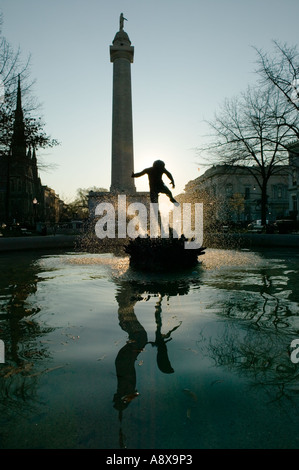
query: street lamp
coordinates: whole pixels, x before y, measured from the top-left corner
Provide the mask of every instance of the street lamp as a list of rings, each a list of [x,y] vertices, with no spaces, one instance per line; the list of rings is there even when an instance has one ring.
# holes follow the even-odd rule
[[[32,200],[33,204],[33,208],[34,222],[34,229],[36,229],[37,215],[37,206],[38,202],[36,198],[34,196],[33,202]]]

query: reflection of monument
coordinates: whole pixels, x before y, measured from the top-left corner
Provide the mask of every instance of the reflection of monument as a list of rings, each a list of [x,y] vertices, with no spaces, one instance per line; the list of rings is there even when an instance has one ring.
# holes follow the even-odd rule
[[[118,309],[119,325],[124,331],[128,333],[128,340],[118,353],[115,362],[117,378],[117,390],[113,399],[115,409],[118,410],[120,423],[122,422],[123,412],[128,406],[139,394],[136,387],[137,383],[136,370],[136,361],[139,355],[143,351],[147,344],[157,348],[157,365],[160,371],[166,374],[170,374],[174,372],[168,356],[167,343],[172,339],[171,334],[180,326],[182,322],[180,322],[166,333],[162,333],[162,303],[163,297],[167,297],[187,294],[190,286],[190,280],[181,278],[178,280],[151,282],[150,281],[140,282],[131,280],[121,282],[116,297],[119,308]],[[154,341],[148,341],[148,336],[146,331],[138,320],[134,311],[135,304],[140,300],[144,300],[143,295],[146,295],[146,301],[152,296],[158,298],[155,307],[155,315],[156,329]],[[124,447],[124,435],[120,427],[120,446]]]
[[[148,341],[147,334],[145,330],[138,320],[134,311],[134,307],[138,299],[132,297],[132,290],[129,285],[123,285],[116,296],[119,307],[118,311],[119,323],[122,329],[128,333],[128,340],[118,353],[115,362],[118,382],[117,387],[117,392],[114,397],[114,406],[120,412],[127,407],[130,402],[139,395],[136,389],[136,380],[135,361],[144,348]]]
[[[124,30],[124,17],[121,12],[120,18],[119,29],[114,38],[113,43],[110,47],[110,59],[113,64],[113,92],[112,115],[112,138],[111,161],[111,181],[110,192],[103,193],[89,192],[89,208],[90,216],[94,217],[95,208],[98,203],[106,201],[112,202],[114,195],[125,194],[129,203],[136,201],[145,203],[148,199],[148,193],[142,192],[136,192],[134,181],[131,175],[134,170],[133,139],[132,103],[131,82],[131,63],[133,63],[134,49],[128,35]]]

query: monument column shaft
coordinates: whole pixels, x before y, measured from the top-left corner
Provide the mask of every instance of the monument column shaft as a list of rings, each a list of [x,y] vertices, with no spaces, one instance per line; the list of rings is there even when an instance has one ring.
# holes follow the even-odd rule
[[[111,191],[118,191],[131,193],[136,191],[134,181],[130,174],[134,171],[133,138],[132,104],[130,60],[125,57],[116,57],[113,62],[113,96],[112,119],[112,158]]]

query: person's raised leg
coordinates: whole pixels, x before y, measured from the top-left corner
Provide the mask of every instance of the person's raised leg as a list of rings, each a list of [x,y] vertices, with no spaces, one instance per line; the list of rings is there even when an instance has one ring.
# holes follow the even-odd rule
[[[169,198],[172,203],[177,204],[179,203],[174,199],[174,198],[171,191],[170,191],[165,185],[162,190],[161,188],[161,193],[165,193]]]

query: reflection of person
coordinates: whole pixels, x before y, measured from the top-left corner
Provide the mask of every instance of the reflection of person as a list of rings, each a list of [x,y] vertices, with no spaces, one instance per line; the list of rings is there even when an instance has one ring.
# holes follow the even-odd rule
[[[169,197],[170,201],[177,204],[177,201],[173,197],[171,191],[167,188],[163,182],[162,177],[164,173],[169,178],[173,188],[175,187],[174,180],[171,174],[165,167],[165,162],[158,160],[154,162],[152,167],[144,169],[144,170],[138,173],[131,173],[133,178],[142,176],[147,174],[149,179],[150,193],[150,198],[152,203],[158,203],[158,193],[164,193]]]
[[[139,394],[136,387],[136,374],[135,365],[138,357],[148,343],[157,348],[157,364],[162,373],[173,373],[174,371],[169,361],[166,343],[170,340],[171,333],[179,327],[181,323],[166,334],[161,333],[162,324],[161,315],[162,309],[161,304],[164,293],[159,295],[159,300],[156,305],[155,311],[156,327],[155,342],[148,342],[148,337],[146,331],[138,320],[135,314],[134,309],[136,302],[142,299],[141,293],[147,292],[143,283],[140,289],[137,283],[125,282],[120,286],[116,295],[116,299],[118,304],[118,312],[119,324],[123,331],[128,332],[128,340],[118,353],[115,362],[117,378],[117,390],[113,398],[114,407],[119,413],[119,421],[122,422],[122,418],[123,412],[128,406]],[[125,447],[125,436],[120,425],[119,436],[119,441],[121,449]],[[177,295],[179,291],[175,286],[173,295]],[[152,296],[148,295],[146,301]],[[153,290],[149,287],[149,293]],[[172,295],[167,289],[168,295]]]
[[[141,296],[139,291],[137,296],[133,294],[132,286],[126,283],[121,287],[116,296],[119,308],[118,310],[119,324],[124,331],[128,333],[129,338],[127,342],[119,351],[115,361],[117,377],[117,391],[114,396],[114,407],[121,413],[139,394],[136,388],[136,377],[135,364],[138,356],[144,349],[147,343],[157,347],[157,364],[162,373],[170,373],[174,372],[169,360],[166,343],[171,340],[170,334],[177,329],[181,323],[166,334],[162,334],[161,330],[162,326],[162,322],[161,315],[162,309],[161,305],[163,296],[161,294],[155,308],[156,329],[155,342],[148,342],[147,333],[136,317],[134,310],[134,306]]]
[[[173,373],[174,371],[169,360],[168,355],[166,343],[172,339],[170,336],[172,332],[176,330],[180,325],[182,323],[175,327],[166,334],[162,334],[161,330],[162,326],[161,314],[162,310],[161,306],[162,298],[161,296],[156,305],[155,314],[156,323],[157,327],[156,332],[155,342],[150,342],[151,345],[157,347],[157,364],[159,369],[164,373]]]

